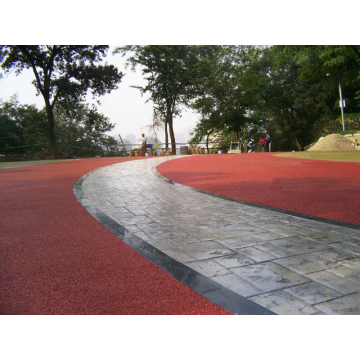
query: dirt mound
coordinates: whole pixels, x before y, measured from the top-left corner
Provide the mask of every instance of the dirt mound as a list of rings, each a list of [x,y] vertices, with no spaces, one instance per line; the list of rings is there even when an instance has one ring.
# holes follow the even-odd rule
[[[355,150],[353,145],[351,141],[345,137],[339,134],[332,134],[322,138],[320,138],[318,142],[313,146],[306,151],[326,151],[347,150]]]

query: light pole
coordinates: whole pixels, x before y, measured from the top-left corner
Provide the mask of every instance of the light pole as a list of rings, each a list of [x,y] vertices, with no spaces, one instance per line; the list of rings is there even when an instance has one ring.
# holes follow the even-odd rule
[[[342,117],[343,131],[347,130],[346,129],[345,125],[344,108],[344,102],[342,96],[342,91],[341,84],[339,81],[339,87],[340,101],[340,105]],[[327,75],[326,73],[326,76],[330,76],[329,72]]]
[[[345,125],[344,108],[344,104],[342,96],[342,92],[341,83],[339,83],[339,88],[340,100],[340,104],[342,117],[343,131],[345,131],[346,130]]]

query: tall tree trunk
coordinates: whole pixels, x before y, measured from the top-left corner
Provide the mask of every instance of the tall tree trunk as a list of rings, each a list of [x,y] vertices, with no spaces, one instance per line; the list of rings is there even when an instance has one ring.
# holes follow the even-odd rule
[[[298,151],[301,151],[301,146],[295,134],[294,138],[295,140],[295,144],[296,146]]]
[[[207,133],[206,146],[207,150],[207,154],[211,153],[209,151],[209,145],[208,147],[209,139],[210,135],[212,134],[215,128],[215,126],[213,126],[211,130]]]
[[[45,100],[46,109],[48,121],[48,126],[49,146],[49,151],[52,152],[56,152],[56,138],[54,132],[54,119],[53,110],[50,104],[49,99],[46,99],[44,96]]]
[[[170,136],[171,142],[171,146],[173,155],[176,155],[176,149],[175,138],[173,130],[173,121],[172,114],[170,111],[168,114],[169,118],[168,119]]]
[[[166,150],[168,150],[168,121],[166,117],[165,126],[165,138]]]
[[[176,149],[175,138],[173,128],[173,116],[171,102],[169,101],[167,101],[167,109],[166,120],[169,126],[169,131],[170,135],[171,145],[172,150],[171,150],[174,155],[176,155]]]

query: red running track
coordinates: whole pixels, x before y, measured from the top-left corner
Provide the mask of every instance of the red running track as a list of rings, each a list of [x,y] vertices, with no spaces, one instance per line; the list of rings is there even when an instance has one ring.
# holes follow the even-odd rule
[[[175,279],[147,260],[121,241],[92,217],[80,204],[73,193],[73,187],[76,181],[91,170],[104,166],[134,159],[124,158],[109,158],[105,159],[92,159],[15,168],[0,171],[0,249],[1,259],[0,290],[0,314],[229,314],[227,311],[207,300]]]
[[[205,156],[193,156],[166,162],[157,167],[158,172],[164,176],[178,183],[192,187],[232,198],[328,219],[360,225],[360,163],[296,159],[277,157],[267,153],[252,153],[250,154],[229,154]]]

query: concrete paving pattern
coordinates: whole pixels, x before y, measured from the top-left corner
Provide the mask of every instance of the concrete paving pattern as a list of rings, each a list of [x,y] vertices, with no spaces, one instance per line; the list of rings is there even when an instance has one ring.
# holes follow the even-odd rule
[[[228,289],[278,314],[360,314],[360,230],[315,219],[308,219],[246,204],[226,198],[215,196],[181,185],[172,184],[156,172],[156,166],[165,161],[176,161],[176,157],[159,157],[116,164],[98,169],[89,174],[82,184],[83,198],[132,233],[174,259]]]

